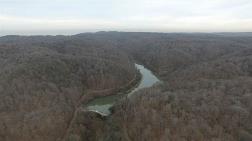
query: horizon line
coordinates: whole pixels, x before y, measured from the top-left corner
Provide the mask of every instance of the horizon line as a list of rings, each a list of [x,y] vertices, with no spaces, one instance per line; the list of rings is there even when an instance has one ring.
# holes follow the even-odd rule
[[[107,30],[105,31],[101,30],[99,31],[91,31],[83,32],[69,33],[53,34],[52,32],[51,34],[45,33],[46,34],[41,33],[41,34],[34,33],[26,34],[28,33],[14,34],[7,34],[1,35],[0,33],[0,37],[11,36],[28,36],[26,37],[33,36],[73,36],[81,34],[89,34],[106,33],[113,33],[111,32],[117,33],[115,32],[122,33],[145,33],[168,34],[231,34],[229,33],[238,34],[252,34],[252,31],[245,31],[247,32],[239,31],[229,31],[211,32],[199,32],[201,31],[189,32],[182,31],[174,32],[170,32],[152,31],[129,31],[111,30]]]

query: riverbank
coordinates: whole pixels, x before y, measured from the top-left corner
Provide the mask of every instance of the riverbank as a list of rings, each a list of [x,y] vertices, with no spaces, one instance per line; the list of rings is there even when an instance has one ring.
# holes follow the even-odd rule
[[[101,95],[97,96],[88,102],[84,103],[82,107],[88,111],[93,111],[93,112],[97,111],[97,113],[102,113],[106,115],[107,115],[111,114],[109,109],[110,109],[115,102],[133,91],[140,85],[142,79],[142,75],[139,70],[137,70],[136,75],[134,81],[128,85],[109,93],[105,94],[104,93]]]
[[[141,65],[135,64],[136,68],[140,71],[137,71],[141,74],[139,74],[136,80],[139,80],[137,85],[137,83],[136,83],[133,88],[130,84],[129,87],[124,87],[123,89],[119,89],[121,90],[115,93],[118,93],[114,95],[105,96],[98,98],[95,99],[89,102],[86,107],[87,111],[90,111],[99,113],[103,113],[103,115],[107,115],[111,114],[110,108],[114,105],[114,103],[121,99],[122,99],[122,97],[126,95],[129,96],[133,94],[136,91],[143,88],[150,87],[154,84],[160,80],[149,70],[143,66]],[[141,79],[139,76],[142,76]]]
[[[137,68],[135,78],[127,85],[123,87],[119,88],[116,89],[118,90],[113,89],[102,91],[94,91],[96,96],[91,98],[87,101],[86,102],[82,102],[75,112],[74,116],[67,131],[66,135],[63,139],[71,138],[75,135],[73,134],[78,134],[83,131],[80,130],[91,130],[92,130],[90,134],[105,135],[102,133],[96,133],[104,131],[107,126],[114,126],[113,124],[108,121],[113,113],[113,108],[111,112],[111,109],[115,103],[119,101],[121,99],[126,96],[129,96],[138,90],[143,88],[150,87],[157,82],[159,82],[159,79],[149,70],[143,66],[141,65],[135,64],[136,68]],[[88,129],[84,129],[80,126],[78,126],[83,124],[88,127]],[[86,101],[87,97],[85,97]],[[93,93],[88,93],[91,94]]]
[[[127,85],[120,88],[109,89],[97,91],[91,91],[87,92],[87,94],[82,96],[77,104],[72,118],[67,129],[66,128],[66,132],[64,135],[61,140],[64,141],[66,141],[70,134],[76,128],[72,126],[74,125],[76,121],[78,121],[79,114],[83,114],[89,116],[92,111],[85,110],[83,111],[90,101],[97,99],[101,97],[111,96],[112,95],[118,93],[117,95],[121,96],[128,91],[130,90],[128,89],[133,89],[133,88],[138,86],[138,84],[142,81],[140,81],[142,77],[141,73],[139,71],[137,69],[134,77]],[[102,116],[107,115],[101,113],[99,114],[95,113],[94,115]],[[97,94],[94,94],[95,93]]]

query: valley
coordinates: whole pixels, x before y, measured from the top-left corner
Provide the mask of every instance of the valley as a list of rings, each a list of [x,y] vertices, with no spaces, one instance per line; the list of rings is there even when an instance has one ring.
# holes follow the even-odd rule
[[[95,33],[84,33],[68,36],[0,36],[0,141],[6,141],[170,141],[252,141],[252,135],[252,39],[249,34],[182,33],[112,32],[99,32]]]

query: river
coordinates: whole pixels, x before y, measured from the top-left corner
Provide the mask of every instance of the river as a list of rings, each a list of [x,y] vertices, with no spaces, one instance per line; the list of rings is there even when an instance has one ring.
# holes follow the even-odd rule
[[[93,100],[87,104],[87,110],[92,111],[94,111],[100,113],[104,115],[109,115],[110,113],[110,107],[112,107],[115,102],[124,96],[128,95],[129,96],[133,94],[138,90],[144,88],[150,87],[156,83],[160,81],[153,73],[142,65],[136,64],[135,65],[135,66],[140,72],[142,76],[142,77],[137,87],[136,87],[131,91],[128,93],[121,95],[123,94],[117,94],[109,96],[105,96],[103,97],[97,98]]]

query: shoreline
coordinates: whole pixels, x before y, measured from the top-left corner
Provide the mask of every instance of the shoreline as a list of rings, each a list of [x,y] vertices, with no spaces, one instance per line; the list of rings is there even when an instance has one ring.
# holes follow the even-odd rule
[[[129,93],[135,89],[137,87],[138,87],[141,82],[142,78],[142,75],[139,70],[137,70],[135,80],[134,78],[134,82],[133,80],[132,83],[122,88],[109,92],[109,94],[105,95],[96,96],[93,98],[89,100],[82,104],[84,108],[85,108],[94,101],[98,99],[103,98],[114,96],[119,96],[117,97],[123,96]]]
[[[135,89],[137,87],[138,87],[142,79],[142,75],[138,69],[136,71],[134,80],[132,80],[132,82],[128,85],[124,87],[122,87],[118,89],[111,89],[111,91],[107,92],[107,93],[108,94],[93,96],[93,98],[91,94],[91,96],[88,100],[84,101],[83,100],[82,106],[86,108],[88,105],[92,103],[92,101],[94,101],[100,98],[103,98],[113,96],[124,96],[124,95],[129,93]],[[106,93],[106,92],[102,91],[99,93]]]

